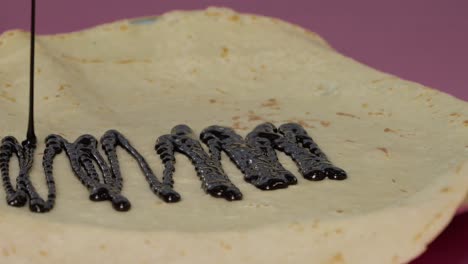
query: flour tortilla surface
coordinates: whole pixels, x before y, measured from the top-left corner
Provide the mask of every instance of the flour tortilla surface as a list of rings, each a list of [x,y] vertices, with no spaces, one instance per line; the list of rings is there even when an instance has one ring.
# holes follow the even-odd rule
[[[88,200],[88,193],[73,175],[64,153],[55,159],[54,165],[58,194],[56,206],[52,212],[42,215],[0,204],[0,262],[11,263],[284,263],[404,263],[422,253],[428,244],[446,226],[465,196],[468,186],[468,104],[444,93],[372,69],[338,53],[317,35],[298,27],[272,18],[240,14],[227,9],[211,8],[203,11],[171,12],[158,17],[119,21],[76,33],[37,37],[36,102],[37,133],[40,139],[32,179],[44,195],[45,189],[41,161],[44,145],[42,141],[48,134],[57,133],[72,141],[85,132],[100,137],[107,129],[117,129],[126,135],[161,178],[162,166],[154,151],[156,137],[168,133],[173,126],[182,123],[188,124],[198,133],[205,127],[215,124],[229,126],[244,135],[260,123],[270,121],[277,125],[287,122],[298,122],[306,128],[334,163],[348,171],[349,180],[312,182],[303,179],[290,159],[280,153],[280,159],[299,179],[299,185],[276,191],[261,191],[244,182],[241,173],[223,155],[223,167],[244,195],[244,201],[232,202],[213,198],[203,192],[193,167],[183,155],[177,155],[175,186],[184,199],[176,204],[165,204],[151,193],[136,163],[124,151],[118,150],[125,181],[123,193],[133,202],[129,213],[116,213],[108,202],[94,203]],[[27,101],[29,33],[11,30],[0,36],[0,136],[14,135],[20,138],[25,134]]]

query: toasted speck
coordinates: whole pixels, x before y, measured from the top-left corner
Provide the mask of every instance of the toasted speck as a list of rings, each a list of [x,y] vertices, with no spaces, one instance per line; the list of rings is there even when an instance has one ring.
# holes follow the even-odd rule
[[[468,126],[468,120],[466,120],[463,122],[464,126]]]
[[[384,147],[378,147],[377,149],[383,152],[384,154],[385,152],[386,157],[390,157],[390,155],[388,149]]]
[[[336,254],[332,257],[332,258],[330,262],[330,264],[342,264],[344,263],[344,259],[342,253],[338,253]]]
[[[384,132],[389,133],[398,133],[396,131],[389,128],[385,128],[384,131]]]
[[[127,59],[123,60],[120,60],[115,62],[115,63],[120,64],[127,64],[135,62],[133,59]]]
[[[361,108],[367,108],[368,106],[368,104],[367,103],[363,103],[361,106],[363,107]]]
[[[186,251],[185,250],[181,250],[179,253],[180,256],[186,256]]]
[[[121,25],[120,28],[121,31],[124,31],[128,30],[128,26],[126,25]]]
[[[236,22],[240,20],[240,17],[237,15],[233,15],[229,17],[229,20]]]
[[[217,102],[216,99],[209,99],[209,101],[212,105],[213,104]]]
[[[41,250],[40,249],[39,254],[44,257],[45,257],[49,255],[49,253],[47,251]]]
[[[240,116],[234,116],[233,115],[232,120],[239,120],[240,118]]]
[[[348,113],[341,112],[337,112],[336,115],[341,116],[349,117],[353,118],[360,119],[360,118],[352,114]]]
[[[220,245],[224,250],[229,251],[232,249],[232,246],[229,244],[223,241],[220,241]]]
[[[227,58],[227,57],[229,54],[229,49],[226,47],[222,47],[221,54],[219,55],[223,58]]]
[[[144,242],[146,245],[150,245],[151,243],[151,241],[147,239],[145,239]]]
[[[448,187],[445,187],[441,189],[440,192],[443,193],[447,193],[452,191],[452,188]]]
[[[324,127],[329,127],[331,123],[332,122],[326,121],[320,121],[320,124]]]
[[[103,251],[105,251],[107,248],[107,246],[103,244],[101,244],[100,246],[99,244],[99,249]]]
[[[271,98],[261,104],[262,107],[267,107],[271,108],[278,107],[279,105],[279,104],[278,100],[274,98]]]
[[[344,210],[340,209],[335,210],[336,213],[340,213],[338,214],[344,213]]]
[[[5,248],[3,248],[2,251],[2,255],[6,257],[10,256],[10,255],[9,251]]]

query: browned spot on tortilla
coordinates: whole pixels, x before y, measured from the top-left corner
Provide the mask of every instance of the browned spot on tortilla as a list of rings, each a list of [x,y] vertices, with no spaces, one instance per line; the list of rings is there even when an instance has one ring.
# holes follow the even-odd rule
[[[336,213],[340,213],[338,214],[344,213],[344,210],[340,209],[335,210]]]
[[[154,83],[154,80],[149,78],[145,78],[143,79],[150,83]]]
[[[226,91],[223,90],[219,88],[216,88],[215,90],[222,94],[226,94]]]
[[[250,71],[254,73],[258,72],[257,71],[255,68],[251,67],[250,66]]]
[[[147,239],[145,239],[144,242],[146,245],[150,245],[151,243],[151,241]]]
[[[392,257],[392,264],[396,264],[401,263],[399,261],[399,257],[395,255],[395,256]]]
[[[70,87],[70,85],[66,84],[61,84],[59,87],[58,91],[62,91],[66,88]]]
[[[337,228],[335,231],[336,234],[343,234],[343,230],[341,228]]]
[[[3,248],[2,251],[2,255],[6,257],[10,256],[10,254],[8,250],[9,249]]]
[[[229,21],[230,20],[234,22],[238,22],[240,19],[241,18],[237,15],[233,15],[229,17]]]
[[[192,75],[196,75],[198,73],[198,69],[197,68],[193,68],[190,72]]]
[[[368,108],[368,104],[366,103],[364,103],[360,106],[362,106],[362,108]]]
[[[320,124],[324,127],[329,127],[331,123],[332,122],[326,121],[320,121]]]
[[[257,115],[252,112],[249,111],[248,118],[249,123],[250,121],[254,121],[263,120],[263,118],[262,117]]]
[[[10,36],[14,36],[15,34],[15,32],[8,32],[8,34],[6,35]]]
[[[396,180],[392,178],[392,180],[391,178],[392,183],[396,183]]]
[[[329,263],[332,264],[344,264],[345,262],[344,263],[344,258],[342,254],[343,253],[338,253],[334,255],[331,259]]]
[[[239,120],[240,118],[240,116],[234,116],[233,115],[232,120]]]
[[[346,139],[345,142],[353,143],[357,142],[356,141],[348,139]]]
[[[47,96],[46,96],[42,99],[47,100],[50,98]]]
[[[232,126],[233,129],[241,129],[241,123],[237,121],[238,122],[234,122]]]
[[[384,132],[389,133],[396,133],[398,132],[394,130],[389,128],[385,128],[384,131]]]
[[[422,238],[422,237],[443,215],[441,212],[437,212],[432,219],[427,223],[425,225],[421,231],[417,233],[416,234],[413,239],[414,242],[416,242]]]
[[[4,91],[3,90],[0,94],[0,98],[2,98],[11,102],[14,103],[16,102],[16,98],[13,97],[6,92]]]
[[[186,256],[186,251],[185,250],[181,250],[179,253],[180,256]]]
[[[216,99],[209,99],[209,101],[212,105],[213,104],[217,102]]]
[[[452,188],[450,187],[445,187],[439,190],[441,191],[439,192],[443,193],[447,193],[452,192]]]
[[[8,83],[5,83],[5,87],[8,88],[12,87],[12,84]]]
[[[0,41],[0,46],[4,44],[2,43],[4,42]]]
[[[399,188],[400,192],[404,193],[408,193],[408,191],[404,189],[400,188],[400,190]]]
[[[101,251],[105,251],[107,248],[107,246],[105,244],[101,244],[100,246],[99,244],[99,248]]]
[[[450,114],[450,116],[455,117],[459,117],[462,115],[459,113],[454,112]]]
[[[373,116],[382,116],[385,114],[382,112],[368,112],[368,115]]]
[[[226,47],[222,47],[220,56],[223,58],[227,58],[227,57],[229,54],[229,49]]]
[[[36,70],[36,71],[39,75],[42,71],[42,69],[38,67]]]
[[[310,115],[310,112],[305,112],[306,115]]]
[[[40,250],[39,253],[41,256],[46,257],[50,254],[48,252],[44,250]]]
[[[390,157],[388,149],[384,147],[378,147],[377,149],[383,152],[384,154],[385,152],[386,157]]]
[[[360,118],[352,114],[348,113],[341,112],[337,112],[336,115],[341,116],[349,117],[353,118],[360,119]]]
[[[466,120],[463,122],[464,126],[468,126],[468,120]]]
[[[279,105],[279,103],[277,99],[275,98],[271,98],[267,100],[260,105],[263,107],[267,107],[271,108],[278,107]]]
[[[120,28],[121,31],[124,31],[128,30],[128,26],[126,25],[121,25]]]
[[[131,59],[126,59],[124,60],[120,60],[115,62],[115,63],[120,64],[127,64],[135,62],[135,60]]]
[[[220,244],[221,248],[225,249],[223,250],[230,251],[232,248],[233,247],[229,244],[223,241],[220,241]]]

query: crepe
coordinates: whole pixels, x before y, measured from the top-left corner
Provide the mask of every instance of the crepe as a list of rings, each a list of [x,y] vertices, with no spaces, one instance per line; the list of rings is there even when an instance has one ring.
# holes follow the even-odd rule
[[[428,244],[448,223],[468,190],[468,104],[451,96],[370,68],[338,53],[316,34],[273,18],[238,13],[227,9],[210,8],[202,11],[171,12],[158,17],[124,20],[73,33],[38,37],[36,47],[36,105],[37,133],[40,139],[56,132],[71,141],[86,133],[99,137],[107,130],[112,128],[121,131],[145,157],[160,178],[163,167],[153,148],[156,138],[169,132],[175,124],[188,124],[198,133],[210,125],[230,126],[243,136],[260,123],[268,121],[278,125],[288,122],[301,123],[334,163],[347,171],[349,180],[312,182],[301,178],[294,164],[286,155],[279,154],[280,162],[298,177],[298,185],[276,191],[261,191],[244,181],[241,172],[223,155],[223,168],[244,195],[243,201],[230,202],[212,197],[203,192],[193,167],[183,155],[177,155],[175,188],[183,197],[178,204],[165,204],[151,193],[136,163],[124,151],[118,150],[124,179],[123,193],[132,201],[132,210],[127,213],[115,212],[109,203],[90,202],[86,190],[73,175],[65,154],[58,156],[54,164],[58,195],[55,209],[48,214],[38,215],[0,203],[0,233],[1,261],[11,263],[302,263],[404,263],[422,253]],[[29,34],[11,30],[0,37],[0,135],[24,135],[26,126]],[[41,139],[31,178],[43,195],[46,190],[40,161],[44,146]]]

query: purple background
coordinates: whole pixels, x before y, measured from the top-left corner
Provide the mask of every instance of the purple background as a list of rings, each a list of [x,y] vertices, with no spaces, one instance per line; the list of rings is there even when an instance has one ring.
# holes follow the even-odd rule
[[[37,32],[43,34],[73,31],[98,24],[124,18],[159,14],[169,10],[203,8],[211,5],[231,7],[239,11],[254,13],[277,17],[300,25],[320,34],[338,50],[343,53],[373,67],[441,90],[468,101],[468,0],[397,0],[381,1],[369,0],[349,1],[325,0],[327,1],[305,0],[276,1],[272,0],[123,0],[45,0],[38,0],[37,13]],[[429,251],[413,263],[422,264],[449,263],[456,264],[468,264],[468,213],[457,217],[447,230],[431,245]],[[6,30],[18,28],[29,29],[29,0],[1,0],[0,9],[0,33]]]

